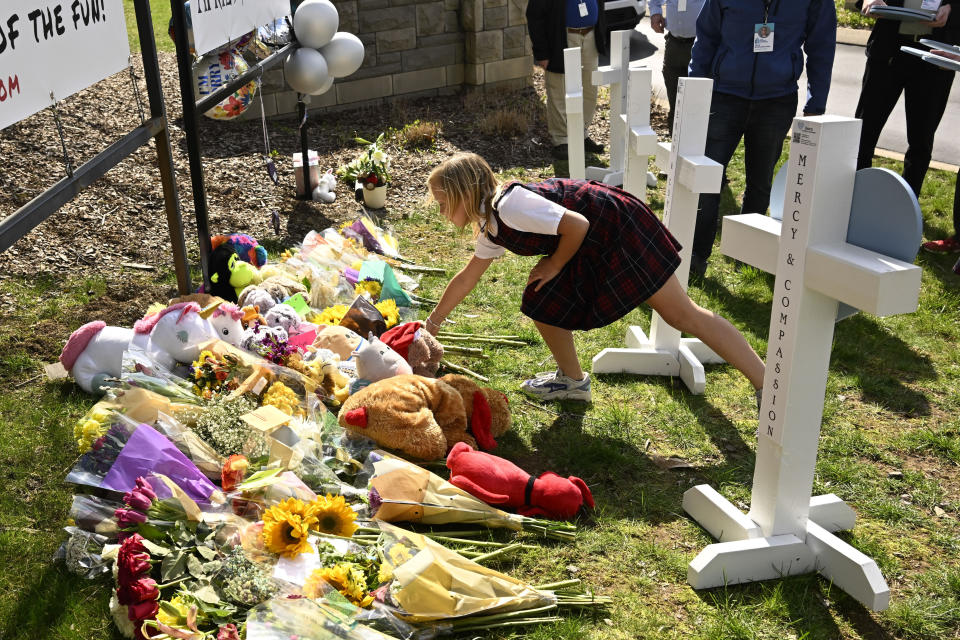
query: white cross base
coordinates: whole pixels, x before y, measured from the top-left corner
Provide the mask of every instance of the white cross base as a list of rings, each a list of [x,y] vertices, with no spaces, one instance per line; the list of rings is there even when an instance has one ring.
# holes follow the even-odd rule
[[[681,263],[674,274],[686,290],[699,194],[703,192],[715,193],[720,190],[723,169],[721,165],[703,155],[705,145],[712,86],[712,80],[701,78],[680,78],[675,113],[673,143],[659,143],[655,149],[655,163],[668,172],[667,194],[664,209],[663,222],[681,245]],[[637,326],[629,327],[626,337],[627,348],[605,348],[593,358],[592,369],[593,373],[627,373],[645,375],[679,376],[693,394],[703,394],[705,387],[704,364],[717,364],[725,361],[697,338],[680,338],[680,332],[666,324],[655,311],[652,317],[650,338]],[[636,170],[629,170],[639,164],[640,159],[634,157],[647,150],[650,140],[642,127],[637,127],[636,138],[632,127],[628,161],[628,183],[637,184]],[[633,89],[634,75],[642,72],[631,70],[631,92]]]
[[[721,542],[707,546],[688,566],[688,582],[699,589],[817,571],[873,611],[888,607],[890,591],[875,562],[831,533],[854,527],[855,514],[834,495],[811,497],[834,326],[839,301],[880,316],[914,311],[918,304],[921,270],[917,266],[846,243],[861,122],[855,119],[821,116],[795,119],[784,198],[783,223],[754,213],[724,218],[721,252],[776,275],[773,298],[750,513],[746,516],[706,484],[689,489],[683,497],[683,509]]]

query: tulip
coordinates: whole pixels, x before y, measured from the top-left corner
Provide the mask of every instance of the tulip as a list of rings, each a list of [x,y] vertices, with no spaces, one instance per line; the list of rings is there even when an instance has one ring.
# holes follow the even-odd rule
[[[146,512],[152,504],[152,500],[138,489],[132,491],[124,494],[124,502],[131,508],[141,512]]]
[[[151,484],[144,478],[141,476],[136,479],[136,489],[149,498],[151,501],[156,500],[157,496],[153,489]]]
[[[147,521],[147,517],[146,514],[131,509],[117,508],[114,513],[119,528],[122,529],[132,528]]]

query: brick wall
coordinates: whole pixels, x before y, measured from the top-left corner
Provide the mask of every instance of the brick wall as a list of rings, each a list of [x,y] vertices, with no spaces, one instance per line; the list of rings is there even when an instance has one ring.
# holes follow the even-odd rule
[[[527,36],[524,13],[527,0],[332,0],[340,14],[339,30],[356,34],[366,46],[363,66],[349,77],[338,79],[326,94],[311,97],[310,110],[358,106],[394,99],[454,93],[464,86],[478,88],[516,86],[527,84],[532,73],[532,46]],[[285,85],[281,65],[264,74],[262,86],[264,107],[268,116],[295,112],[297,95]],[[255,101],[244,117],[260,117],[259,102]]]

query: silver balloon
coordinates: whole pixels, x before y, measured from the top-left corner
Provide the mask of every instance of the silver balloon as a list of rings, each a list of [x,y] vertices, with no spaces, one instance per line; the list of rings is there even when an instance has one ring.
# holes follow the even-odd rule
[[[331,41],[339,26],[339,18],[337,10],[330,0],[306,0],[297,9],[294,15],[294,31],[297,39],[302,46],[318,49]]]
[[[320,49],[327,62],[329,73],[336,78],[340,78],[350,75],[359,69],[363,62],[365,50],[362,41],[354,34],[347,32],[337,32],[329,43]]]
[[[328,74],[326,82],[315,90],[310,92],[310,95],[314,95],[316,96],[321,95],[327,92],[332,86],[334,82],[334,76]]]
[[[287,84],[297,92],[305,94],[311,94],[321,88],[329,78],[328,68],[324,56],[314,49],[308,48],[298,48],[287,57],[284,64],[284,74]]]

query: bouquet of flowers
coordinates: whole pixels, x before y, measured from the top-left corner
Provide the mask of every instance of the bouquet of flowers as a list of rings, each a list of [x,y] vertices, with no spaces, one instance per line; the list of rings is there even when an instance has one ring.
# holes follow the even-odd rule
[[[382,148],[385,133],[381,133],[375,141],[371,142],[358,137],[354,140],[360,144],[367,145],[365,150],[354,160],[337,171],[339,177],[349,184],[359,182],[365,189],[373,189],[387,184],[390,178],[389,173],[390,160]]]

